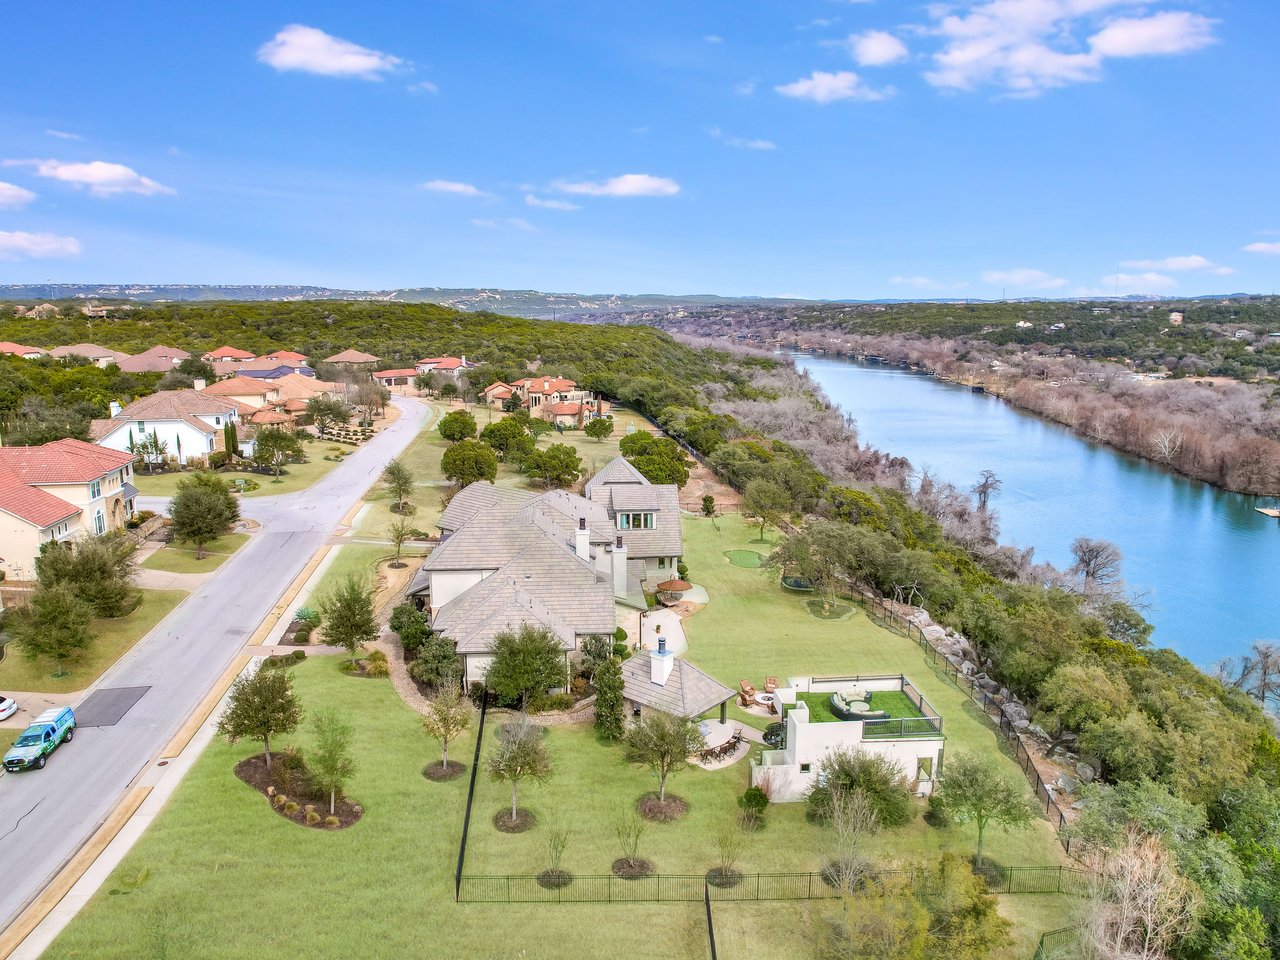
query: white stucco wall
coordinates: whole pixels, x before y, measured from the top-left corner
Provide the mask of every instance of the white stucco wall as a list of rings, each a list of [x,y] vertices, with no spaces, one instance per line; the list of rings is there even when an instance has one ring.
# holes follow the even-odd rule
[[[110,433],[97,441],[98,445],[124,452],[129,450],[131,427],[134,444],[154,432],[167,446],[167,455],[178,457],[180,444],[182,459],[192,456],[204,456],[215,449],[218,433],[206,434],[185,421],[177,420],[142,421],[145,429],[140,428],[137,422],[125,422]]]
[[[496,571],[491,570],[455,571],[446,571],[432,572],[430,582],[430,599],[432,615],[438,612],[440,608]]]

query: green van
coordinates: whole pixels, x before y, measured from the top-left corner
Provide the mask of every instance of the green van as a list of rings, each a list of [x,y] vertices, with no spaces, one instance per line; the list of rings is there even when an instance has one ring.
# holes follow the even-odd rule
[[[14,745],[2,758],[5,771],[14,772],[31,768],[42,769],[45,765],[48,757],[61,743],[72,741],[76,723],[74,713],[70,707],[48,709],[37,717],[18,738]]]

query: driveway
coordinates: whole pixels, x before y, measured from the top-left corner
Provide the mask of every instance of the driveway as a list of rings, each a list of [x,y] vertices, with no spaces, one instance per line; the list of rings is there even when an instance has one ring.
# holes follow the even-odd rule
[[[332,531],[378,478],[386,462],[400,453],[429,418],[430,408],[411,400],[392,398],[401,416],[309,489],[291,495],[242,499],[241,511],[264,527],[100,679],[93,689],[147,688],[113,726],[81,726],[72,742],[56,750],[45,769],[0,777],[0,863],[7,864],[6,882],[0,889],[0,929],[6,926],[37,895],[119,801],[129,784],[178,731],[313,555],[328,540]]]

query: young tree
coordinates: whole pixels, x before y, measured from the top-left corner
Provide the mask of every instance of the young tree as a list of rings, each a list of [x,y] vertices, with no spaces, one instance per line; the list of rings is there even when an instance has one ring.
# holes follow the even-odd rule
[[[231,457],[238,457],[240,453],[237,428],[235,421],[228,420],[224,427],[223,433],[224,439],[224,451]]]
[[[29,660],[53,660],[55,667],[54,677],[64,676],[63,661],[75,658],[90,646],[95,637],[89,627],[93,609],[78,596],[73,586],[67,582],[47,586],[39,585],[32,595],[29,606],[11,610],[6,623],[18,648]]]
[[[573,447],[566,444],[552,444],[545,450],[536,450],[525,459],[523,466],[525,474],[546,487],[564,488],[576,483],[583,471],[583,464]]]
[[[486,674],[486,684],[500,698],[507,701],[519,700],[521,709],[525,709],[530,695],[545,693],[551,686],[564,686],[566,678],[565,654],[558,639],[546,628],[523,623],[516,632],[505,630],[495,634],[493,646],[493,658]]]
[[[612,417],[595,417],[587,422],[584,428],[584,433],[589,437],[599,442],[613,434],[614,429],[614,422]]]
[[[319,394],[310,398],[306,405],[306,413],[316,428],[320,437],[323,438],[328,429],[336,425],[349,423],[351,418],[351,412],[344,402],[337,399],[323,394]]]
[[[626,761],[649,767],[659,781],[658,800],[665,801],[665,789],[668,778],[686,767],[690,756],[706,748],[705,740],[693,721],[662,711],[653,711],[644,717],[624,735]]]
[[[270,740],[275,737],[293,732],[300,723],[302,716],[301,705],[294,691],[287,671],[276,669],[261,669],[250,675],[243,675],[234,682],[228,695],[228,705],[217,726],[217,732],[233,744],[244,738],[263,742],[265,762],[268,772],[271,767]]]
[[[599,670],[604,665],[614,656],[613,651],[614,639],[611,634],[597,634],[586,637],[581,644],[581,663],[583,671],[590,683],[594,684]]]
[[[155,467],[163,464],[168,451],[168,442],[159,439],[157,434],[154,430],[151,434],[144,434],[142,438],[133,443],[131,451],[135,456],[141,458],[147,466],[149,474],[154,474]]]
[[[596,690],[594,729],[602,736],[611,740],[620,740],[623,735],[624,704],[622,694],[624,686],[620,660],[612,655],[595,670],[594,683]]]
[[[395,513],[403,515],[407,512],[412,512],[411,508],[406,512],[407,500],[412,496],[415,486],[415,478],[412,472],[398,459],[392,459],[385,467],[381,477],[382,481],[395,502],[393,509]]]
[[[274,476],[278,478],[285,463],[292,458],[299,458],[303,456],[303,450],[301,442],[293,432],[276,427],[265,426],[259,428],[254,438],[254,447],[251,460],[258,467],[271,470]]]
[[[1025,786],[1007,778],[993,759],[976,753],[959,753],[949,759],[946,771],[938,789],[938,801],[947,815],[956,822],[976,824],[978,834],[975,861],[978,868],[983,866],[983,847],[986,828],[993,823],[1007,830],[1026,827],[1036,816],[1038,812],[1025,793]]]
[[[325,643],[346,648],[351,656],[350,664],[355,665],[355,650],[378,639],[379,631],[373,610],[372,591],[363,579],[355,575],[348,575],[341,584],[320,602]]]
[[[490,778],[495,781],[510,783],[512,788],[511,821],[515,822],[517,818],[518,789],[521,781],[529,777],[537,782],[545,782],[552,772],[550,760],[544,744],[542,730],[528,721],[527,717],[523,717],[517,722],[503,725],[499,734],[497,747],[487,759],[486,766]]]
[[[402,517],[394,521],[388,529],[388,538],[395,550],[395,558],[391,566],[402,569],[405,565],[401,560],[402,549],[405,542],[412,539],[415,529],[409,521]]]
[[[701,506],[703,516],[712,518],[715,514],[716,505],[714,495],[707,494],[702,497]]]
[[[818,933],[819,943],[817,957],[821,960],[927,960],[928,955],[930,916],[904,877],[892,876],[872,879],[860,885],[857,892],[842,897],[833,912],[827,915]]]
[[[890,757],[849,748],[839,748],[828,752],[818,763],[816,783],[806,798],[812,815],[820,821],[830,822],[836,811],[836,801],[848,794],[857,794],[863,797],[872,813],[877,827],[900,827],[910,822],[915,812],[910,785],[901,766]]]
[[[456,410],[444,416],[439,423],[438,430],[442,438],[451,443],[455,443],[459,441],[475,439],[477,432],[477,424],[475,418],[470,412],[463,410]]]
[[[749,481],[744,490],[742,502],[742,512],[744,517],[760,521],[760,539],[764,540],[764,530],[767,525],[776,526],[782,518],[794,505],[793,499],[786,489],[774,481],[762,478]]]
[[[463,694],[456,682],[447,682],[440,687],[433,696],[427,699],[422,722],[427,733],[441,744],[442,751],[441,770],[448,767],[448,745],[466,731],[470,725],[473,709],[471,703]]]
[[[474,482],[485,480],[491,483],[495,480],[497,472],[497,457],[493,448],[483,443],[471,440],[463,440],[450,446],[444,453],[441,463],[444,476],[462,488]]]
[[[94,616],[112,618],[123,616],[131,610],[136,592],[133,586],[136,570],[135,545],[116,531],[71,542],[50,541],[42,545],[35,563],[38,582],[44,587],[67,583],[79,597],[91,606]]]
[[[308,768],[319,786],[327,790],[330,796],[330,815],[335,814],[336,796],[342,794],[346,784],[354,773],[355,763],[352,751],[354,729],[343,721],[334,708],[323,708],[312,715],[314,742],[313,748],[308,757]]]
[[[387,388],[372,380],[368,380],[357,385],[354,398],[357,406],[364,410],[364,420],[371,420],[376,415],[380,415],[385,409],[390,400],[390,392]]]
[[[170,501],[169,512],[175,538],[181,542],[189,542],[195,545],[197,558],[204,558],[204,544],[223,535],[240,516],[239,504],[227,483],[211,473],[199,472],[180,479],[175,493]]]

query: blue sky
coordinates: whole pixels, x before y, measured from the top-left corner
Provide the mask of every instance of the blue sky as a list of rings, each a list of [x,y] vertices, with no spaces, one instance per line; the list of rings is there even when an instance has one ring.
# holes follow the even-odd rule
[[[925,4],[877,0],[467,3],[149,3],[7,6],[5,59],[0,94],[0,281],[307,283],[346,287],[485,286],[563,291],[754,294],[841,298],[1271,291],[1280,272],[1280,71],[1273,47],[1280,14],[1272,0],[970,0]]]

